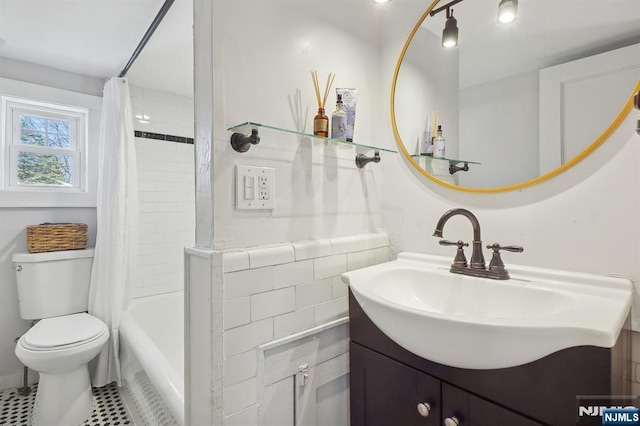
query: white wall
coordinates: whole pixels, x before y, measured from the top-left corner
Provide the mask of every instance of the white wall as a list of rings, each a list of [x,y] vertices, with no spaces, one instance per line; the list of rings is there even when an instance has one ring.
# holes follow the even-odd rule
[[[137,279],[131,289],[131,297],[138,297],[175,291],[182,291],[184,287],[184,248],[194,245],[195,224],[194,146],[190,144],[136,137],[136,147],[140,212],[140,221],[137,268]],[[167,93],[131,86],[135,130],[193,138],[193,99]]]
[[[141,178],[139,185],[143,219],[140,250],[140,260],[145,273],[132,290],[134,296],[181,290],[183,286],[183,247],[193,244],[194,215],[193,186],[193,145],[137,138],[137,147]],[[12,268],[11,258],[14,253],[26,251],[26,226],[46,222],[80,222],[88,224],[89,246],[95,245],[96,223],[95,208],[42,207],[32,208],[19,206],[12,208],[0,208],[0,283],[0,349],[0,389],[18,386],[22,379],[22,365],[14,354],[14,338],[22,335],[28,329],[28,323],[19,318],[15,272]],[[93,98],[102,94],[103,80],[65,72],[23,62],[0,58],[0,94],[72,103],[89,95]],[[193,101],[188,98],[132,87],[132,102],[137,111],[143,111],[154,118],[150,126],[136,129],[189,137],[193,137]],[[97,174],[93,174],[90,186],[95,192]],[[91,146],[97,147],[97,133],[90,140]],[[153,240],[153,235],[160,235],[165,241]],[[90,168],[94,173],[97,167],[94,163]],[[97,129],[99,122],[91,126]],[[173,270],[166,270],[169,264]]]
[[[393,247],[398,251],[413,251],[454,256],[454,252],[438,245],[438,240],[431,236],[436,223],[444,212],[454,207],[465,207],[474,212],[481,223],[483,240],[488,244],[495,242],[522,245],[526,251],[520,254],[505,254],[503,258],[507,266],[512,263],[599,274],[618,274],[635,282],[640,281],[640,246],[637,242],[640,231],[640,192],[636,188],[640,183],[640,172],[634,167],[628,167],[639,160],[638,136],[634,132],[637,113],[632,113],[608,141],[580,164],[559,176],[536,186],[516,191],[493,194],[476,194],[447,189],[432,182],[412,169],[403,157],[399,156],[381,164],[383,189],[382,195],[384,228],[389,233]],[[406,22],[418,19],[408,17],[411,8],[390,3],[392,10],[384,26],[382,56],[382,81],[390,85],[394,62],[384,60],[398,55],[398,45],[406,35]],[[470,240],[472,227],[461,218],[454,218],[448,223],[444,232],[444,238]],[[633,326],[635,330],[640,329],[639,319],[634,313]],[[380,132],[383,137],[392,133],[389,128]]]
[[[22,365],[14,354],[15,344],[14,339],[21,336],[28,328],[28,322],[21,319],[19,315],[16,276],[11,259],[14,253],[27,252],[26,235],[26,226],[46,222],[79,222],[88,224],[89,245],[93,246],[95,242],[95,234],[96,226],[95,209],[91,208],[0,208],[0,346],[0,390],[16,386],[22,382]]]
[[[163,92],[159,91],[132,85],[130,87],[131,99],[134,116],[134,128],[139,131],[156,133],[194,138],[194,102],[192,97],[186,97],[167,92]]]
[[[375,129],[380,120],[378,104],[387,102],[388,92],[379,85],[378,67],[377,26],[383,9],[368,2],[321,2],[284,0],[275,4],[261,1],[220,0],[214,3],[215,104],[213,181],[216,200],[214,204],[215,249],[348,235],[373,231],[381,227],[378,166],[373,164],[360,171],[354,164],[355,152],[351,149],[316,146],[309,139],[267,130],[260,130],[261,142],[243,155],[233,151],[229,144],[231,133],[225,129],[246,120],[310,132],[317,109],[310,72],[317,69],[322,87],[329,71],[336,72],[336,77],[326,108],[329,115],[335,108],[335,87],[354,87],[359,89],[354,141],[378,145],[382,141]],[[276,208],[272,211],[239,211],[234,209],[234,168],[235,164],[276,167]],[[383,163],[394,155],[382,152]],[[237,26],[241,21],[242,32]]]
[[[285,0],[276,4],[260,1],[219,0],[214,3],[213,23],[214,83],[213,114],[206,114],[211,98],[197,87],[207,88],[206,82],[196,80],[197,125],[198,151],[197,174],[207,180],[211,170],[215,196],[213,212],[215,235],[212,246],[217,250],[268,245],[279,243],[348,236],[377,231],[381,226],[379,165],[373,164],[360,171],[354,164],[356,150],[314,145],[310,138],[299,137],[265,129],[260,129],[261,143],[243,155],[230,148],[228,127],[246,121],[255,121],[310,133],[317,108],[310,72],[317,69],[322,84],[330,70],[337,74],[327,105],[328,115],[335,109],[335,87],[356,87],[359,91],[354,140],[367,144],[394,145],[391,140],[382,143],[377,131],[381,118],[378,104],[387,103],[388,93],[379,83],[378,23],[384,8],[371,2],[321,2]],[[198,345],[189,343],[191,362],[187,363],[188,389],[204,374],[210,374],[213,404],[196,395],[189,399],[187,410],[190,420],[211,418],[221,422],[229,394],[222,393],[221,351],[232,342],[228,336],[225,344],[217,345],[210,356],[194,356]],[[235,164],[274,167],[276,171],[276,208],[272,211],[239,211],[234,208],[234,168]],[[215,341],[222,335],[223,308],[222,301],[224,280],[217,265],[209,263],[209,274],[189,274],[188,301],[198,309],[202,308],[201,300],[207,299],[212,322],[203,323],[201,319],[190,331],[191,338],[208,331]],[[271,322],[272,332],[262,342],[274,339],[274,317],[291,314],[291,324],[302,314],[301,327],[316,325],[316,309],[301,305],[298,313],[296,306],[272,314],[261,321]],[[312,269],[310,281],[303,283],[320,290],[321,296],[312,305],[325,303],[337,313],[344,312],[344,301],[322,299],[328,292],[328,281],[315,283]],[[206,40],[210,26],[199,21],[207,11],[206,2],[197,2],[195,9],[197,35]],[[254,295],[255,308],[251,304],[250,319],[254,309],[268,309],[271,305],[282,306],[279,298],[272,303],[260,300],[260,293],[243,295],[250,302]],[[202,206],[211,201],[205,183],[198,183],[202,189]],[[206,149],[213,115],[213,154]],[[196,51],[196,63],[206,69],[206,53],[202,56]],[[237,408],[229,404],[226,415],[231,418]],[[298,287],[294,286],[281,294],[296,294]],[[383,163],[395,155],[382,152]],[[241,420],[241,416],[227,419],[228,424]],[[238,329],[252,325],[241,322],[235,324]],[[251,376],[246,376],[238,383],[251,382]],[[207,218],[198,217],[196,222],[206,224]],[[187,263],[195,259],[187,250]],[[199,234],[207,235],[208,230],[200,227]],[[202,209],[202,215],[211,215],[209,211]],[[319,315],[323,321],[333,317]],[[242,349],[248,352],[254,345]]]
[[[506,194],[476,195],[446,190],[409,169],[401,155],[382,154],[382,162],[360,171],[351,168],[350,153],[309,145],[310,141],[261,129],[261,143],[245,154],[234,153],[229,145],[228,126],[249,120],[309,131],[316,108],[309,73],[316,68],[322,77],[330,71],[337,72],[336,86],[356,86],[360,91],[355,139],[395,148],[389,121],[389,88],[396,61],[407,34],[426,6],[418,1],[395,2],[382,6],[367,2],[343,2],[279,1],[276,7],[273,2],[238,0],[218,0],[213,3],[213,37],[199,19],[208,20],[206,2],[197,2],[195,17],[200,36],[213,39],[213,121],[203,113],[196,124],[199,142],[197,172],[202,178],[211,174],[215,192],[213,248],[224,249],[333,237],[373,231],[383,226],[390,233],[395,249],[453,255],[430,236],[439,216],[450,207],[465,206],[476,212],[483,226],[485,241],[525,245],[524,254],[506,256],[504,261],[599,273],[615,272],[633,279],[640,275],[632,259],[638,259],[638,229],[636,217],[640,204],[639,195],[629,194],[619,209],[624,184],[639,182],[640,173],[629,167],[620,174],[616,170],[625,157],[637,158],[639,153],[628,132],[588,159],[581,167],[536,188]],[[204,397],[195,394],[188,408],[191,418],[223,419],[224,403],[222,365],[227,343],[213,346],[212,354],[197,353],[197,344],[190,342],[189,383],[196,383],[206,373],[211,380]],[[223,314],[224,282],[221,263],[214,259],[200,266],[207,272],[189,277],[190,301],[201,301],[212,321],[196,321],[190,334],[195,336],[204,334],[219,342],[224,333],[221,322],[231,317]],[[233,169],[235,164],[276,167],[277,198],[275,211],[236,212],[233,197]],[[446,227],[447,238],[469,238],[472,229],[456,217]],[[210,108],[211,94],[196,91],[196,101],[203,112]],[[206,149],[213,123],[214,154]],[[196,51],[196,62],[205,70],[208,52],[200,58]],[[211,202],[211,195],[202,190],[202,206]],[[244,316],[238,327],[254,325],[246,322],[246,299]],[[235,390],[241,395],[252,385]],[[246,374],[239,383],[252,380]],[[258,341],[267,341],[271,336],[261,336]],[[249,332],[251,340],[261,333]],[[631,235],[631,246],[623,243]]]
[[[95,208],[40,207],[30,208],[20,206],[0,208],[0,284],[0,369],[0,390],[20,385],[22,378],[22,365],[14,354],[15,344],[14,339],[22,335],[28,328],[28,322],[21,319],[19,315],[16,278],[11,259],[14,253],[26,252],[26,226],[46,222],[79,222],[88,224],[89,245],[94,245],[96,228]],[[101,94],[103,84],[102,80],[65,72],[22,62],[0,58],[0,80],[2,84],[0,94],[38,98],[68,103],[80,99],[87,99],[86,95],[96,95]],[[32,373],[31,380],[37,379]],[[92,184],[95,189],[95,180]],[[92,139],[90,143],[97,142]]]
[[[458,135],[459,107],[457,94],[459,85],[458,64],[458,51],[454,49],[442,49],[440,37],[421,27],[416,33],[405,55],[398,76],[396,89],[395,108],[396,120],[399,133],[408,150],[412,154],[418,154],[417,142],[422,141],[427,119],[433,111],[438,111],[440,122],[446,142],[446,157],[451,158],[458,158]]]
[[[482,163],[478,165],[470,165],[470,171],[458,173],[459,185],[475,188],[492,188],[521,183],[539,176],[539,87],[537,70],[524,73],[460,90],[460,127],[459,158]]]

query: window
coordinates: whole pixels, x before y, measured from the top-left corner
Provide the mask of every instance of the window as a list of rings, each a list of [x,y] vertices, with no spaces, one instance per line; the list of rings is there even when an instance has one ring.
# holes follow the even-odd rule
[[[3,189],[15,191],[66,192],[86,192],[87,136],[87,122],[88,110],[79,108],[2,96],[3,125]]]

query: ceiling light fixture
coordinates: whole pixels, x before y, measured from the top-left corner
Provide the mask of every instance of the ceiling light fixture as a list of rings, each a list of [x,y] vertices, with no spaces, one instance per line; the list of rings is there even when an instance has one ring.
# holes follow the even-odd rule
[[[453,9],[447,9],[447,19],[445,25],[442,36],[442,46],[449,48],[457,46],[458,42],[458,34],[459,30],[457,26],[457,20],[453,16]]]
[[[446,48],[456,47],[458,43],[458,36],[459,30],[457,24],[457,20],[453,16],[453,11],[452,6],[464,0],[454,0],[439,8],[434,10],[430,12],[430,16],[433,16],[438,13],[442,11],[446,10],[447,19],[445,25],[442,36],[442,46]]]
[[[382,4],[387,3],[388,3],[392,0],[372,0],[376,3]]]
[[[499,23],[503,24],[507,24],[512,22],[516,20],[517,16],[517,12],[518,0],[501,0],[498,7],[498,12],[497,19]]]

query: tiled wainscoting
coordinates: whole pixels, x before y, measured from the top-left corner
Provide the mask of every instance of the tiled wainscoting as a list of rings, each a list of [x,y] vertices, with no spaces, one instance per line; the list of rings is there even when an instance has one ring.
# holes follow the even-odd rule
[[[344,272],[388,261],[390,257],[389,236],[382,233],[330,239],[299,242],[235,251],[223,252],[224,366],[223,380],[224,392],[223,413],[226,425],[241,424],[258,424],[257,390],[258,346],[314,327],[348,315],[347,287],[341,280],[340,275]]]

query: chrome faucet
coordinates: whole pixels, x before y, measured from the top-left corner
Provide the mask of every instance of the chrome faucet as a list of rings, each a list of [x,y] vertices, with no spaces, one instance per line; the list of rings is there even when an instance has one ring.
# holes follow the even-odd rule
[[[501,246],[496,243],[487,247],[493,250],[493,256],[488,269],[486,266],[482,248],[480,224],[475,215],[468,210],[460,208],[456,208],[448,211],[442,215],[437,224],[433,236],[442,238],[444,225],[452,216],[461,215],[469,219],[473,228],[472,254],[470,263],[468,266],[463,251],[463,247],[469,245],[461,241],[454,242],[441,239],[440,244],[449,246],[455,244],[458,248],[454,262],[451,266],[450,272],[481,277],[504,280],[509,278],[508,272],[505,268],[500,256],[500,250],[505,250],[515,252],[522,252],[523,248],[519,246]]]

